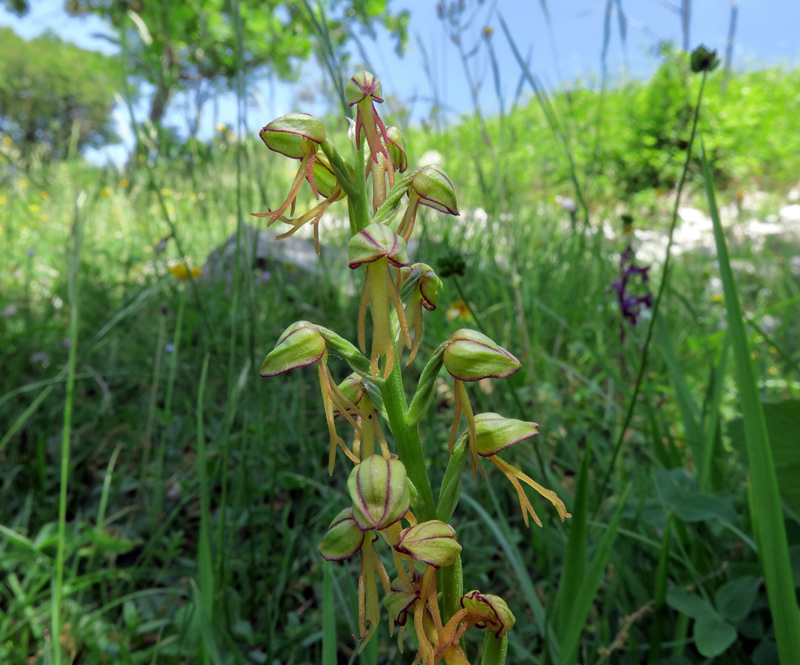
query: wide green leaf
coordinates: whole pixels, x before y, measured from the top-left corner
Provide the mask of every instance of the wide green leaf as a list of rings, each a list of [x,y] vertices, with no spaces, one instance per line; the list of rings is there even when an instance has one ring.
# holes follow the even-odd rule
[[[733,623],[740,621],[750,613],[756,598],[761,582],[759,578],[751,576],[745,576],[727,582],[715,592],[715,604],[721,616]]]
[[[797,481],[800,476],[800,445],[798,441],[798,432],[800,432],[800,400],[785,400],[778,402],[765,402],[761,404],[766,424],[781,498],[795,514],[800,515],[800,485]],[[745,451],[745,433],[743,419],[737,418],[728,424],[728,432],[734,446],[741,451]]]
[[[687,590],[681,587],[673,587],[667,590],[666,599],[666,603],[675,610],[692,618],[697,619],[710,616],[716,616],[716,612],[709,602],[705,600],[698,595]]]
[[[737,634],[733,626],[716,615],[700,617],[694,624],[694,635],[696,647],[701,654],[708,658],[713,658],[725,652],[736,640]]]

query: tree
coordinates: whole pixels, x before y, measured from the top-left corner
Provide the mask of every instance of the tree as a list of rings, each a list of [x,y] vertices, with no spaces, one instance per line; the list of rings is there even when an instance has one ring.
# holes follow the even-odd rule
[[[124,30],[130,46],[132,74],[152,84],[156,90],[151,101],[149,119],[159,125],[175,92],[200,83],[222,81],[231,84],[239,70],[254,72],[266,68],[282,80],[292,80],[296,75],[299,63],[309,57],[317,46],[314,21],[310,11],[320,12],[322,5],[312,10],[310,0],[67,0],[66,8],[73,15],[97,14],[107,20],[118,32]],[[407,40],[408,12],[393,14],[388,8],[388,0],[331,0],[325,7],[328,30],[335,47],[342,48],[351,40],[358,40],[357,28],[372,34],[377,25],[383,25],[395,38],[398,51],[403,49]],[[0,0],[12,11],[27,10],[28,0]],[[241,34],[237,36],[236,8],[241,19]],[[241,38],[241,62],[237,65],[238,39]]]
[[[25,155],[35,148],[43,148],[45,156],[62,157],[68,153],[71,140],[79,150],[87,146],[96,146],[118,141],[112,118],[115,91],[120,87],[118,59],[100,53],[84,50],[49,33],[30,41],[24,40],[9,28],[0,28],[0,99],[0,131],[14,141]]]

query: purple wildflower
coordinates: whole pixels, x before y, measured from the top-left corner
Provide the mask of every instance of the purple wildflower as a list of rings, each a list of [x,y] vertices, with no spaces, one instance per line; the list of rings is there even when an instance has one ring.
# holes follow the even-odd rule
[[[645,295],[638,296],[629,293],[628,289],[631,278],[638,276],[642,284],[649,281],[649,266],[637,266],[634,262],[634,253],[630,243],[620,257],[620,267],[621,275],[613,282],[612,287],[615,291],[623,319],[628,321],[630,325],[634,326],[638,324],[638,319],[642,306],[648,309],[652,307],[652,294],[649,290]],[[624,322],[620,322],[619,333],[621,341],[625,343],[625,335]]]

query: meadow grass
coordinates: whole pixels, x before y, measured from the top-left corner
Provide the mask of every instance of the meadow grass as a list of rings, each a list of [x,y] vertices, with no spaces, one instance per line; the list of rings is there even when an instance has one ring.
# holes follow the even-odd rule
[[[258,142],[219,134],[208,151],[136,161],[123,171],[71,161],[5,170],[0,191],[3,248],[0,402],[0,562],[6,582],[0,589],[0,662],[46,662],[63,651],[61,662],[180,663],[342,663],[356,660],[356,590],[351,572],[316,556],[345,478],[319,479],[328,450],[316,387],[301,372],[266,384],[255,371],[289,320],[316,320],[354,340],[355,305],[332,264],[332,287],[295,265],[269,264],[270,278],[239,261],[222,282],[175,279],[168,267],[179,260],[199,268],[209,252],[249,221],[248,212],[267,210],[290,177]],[[608,93],[596,174],[570,174],[535,103],[486,122],[491,148],[470,119],[438,136],[410,130],[412,163],[429,148],[439,149],[458,193],[462,217],[442,222],[429,215],[422,220],[421,241],[434,268],[458,251],[466,262],[466,275],[448,277],[439,307],[429,318],[427,340],[443,339],[462,326],[481,328],[521,358],[524,369],[506,381],[473,390],[477,411],[499,411],[541,424],[537,444],[516,452],[518,464],[536,478],[561,487],[574,520],[525,530],[511,493],[463,476],[464,503],[456,515],[459,539],[470,554],[467,585],[503,592],[518,620],[508,639],[510,662],[702,662],[717,652],[719,663],[776,662],[776,639],[765,588],[764,547],[781,521],[771,504],[769,527],[752,527],[761,501],[747,497],[751,465],[736,422],[759,398],[786,408],[765,424],[776,460],[790,443],[800,392],[798,345],[800,282],[790,260],[797,239],[769,239],[761,249],[733,242],[722,302],[716,260],[698,251],[674,256],[639,394],[631,407],[648,326],[628,327],[624,345],[618,334],[621,318],[611,290],[625,242],[619,212],[633,213],[635,230],[668,229],[673,198],[652,188],[626,192],[625,165],[607,167],[626,146],[629,117],[616,110],[653,90],[635,85]],[[753,179],[779,195],[789,182],[779,136],[766,135],[754,143],[753,154],[774,155],[773,171],[747,163],[719,181],[722,202],[735,203],[737,188]],[[577,169],[591,162],[581,131],[597,98],[580,91],[546,100],[570,134]],[[423,443],[437,481],[446,471],[450,396],[444,384],[425,420]],[[735,340],[736,363],[751,366],[754,384],[745,401],[731,375],[729,279],[736,281],[746,323]],[[800,558],[800,508],[786,486],[787,468],[777,469],[795,586]],[[577,180],[587,201],[584,232],[572,233],[569,215],[554,202],[555,193],[569,195]],[[364,662],[407,662],[387,634],[359,657]],[[664,159],[665,173],[679,173],[680,151],[627,157],[631,162]],[[686,190],[689,203],[703,207],[702,183],[692,161]],[[736,76],[729,87],[775,84],[774,72]],[[344,248],[345,234],[322,223],[323,242]],[[781,79],[788,93],[797,87],[795,72]],[[700,135],[712,136],[701,115]],[[616,442],[626,445],[614,463]]]

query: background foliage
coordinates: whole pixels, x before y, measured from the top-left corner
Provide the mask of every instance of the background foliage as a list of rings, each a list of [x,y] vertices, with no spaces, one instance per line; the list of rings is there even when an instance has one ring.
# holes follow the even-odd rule
[[[121,80],[119,59],[81,49],[49,33],[30,41],[25,41],[8,28],[0,28],[0,41],[4,45],[0,52],[0,131],[27,155],[34,151],[48,158],[66,158],[71,148],[73,156],[86,147],[104,145],[118,140],[112,114]]]

